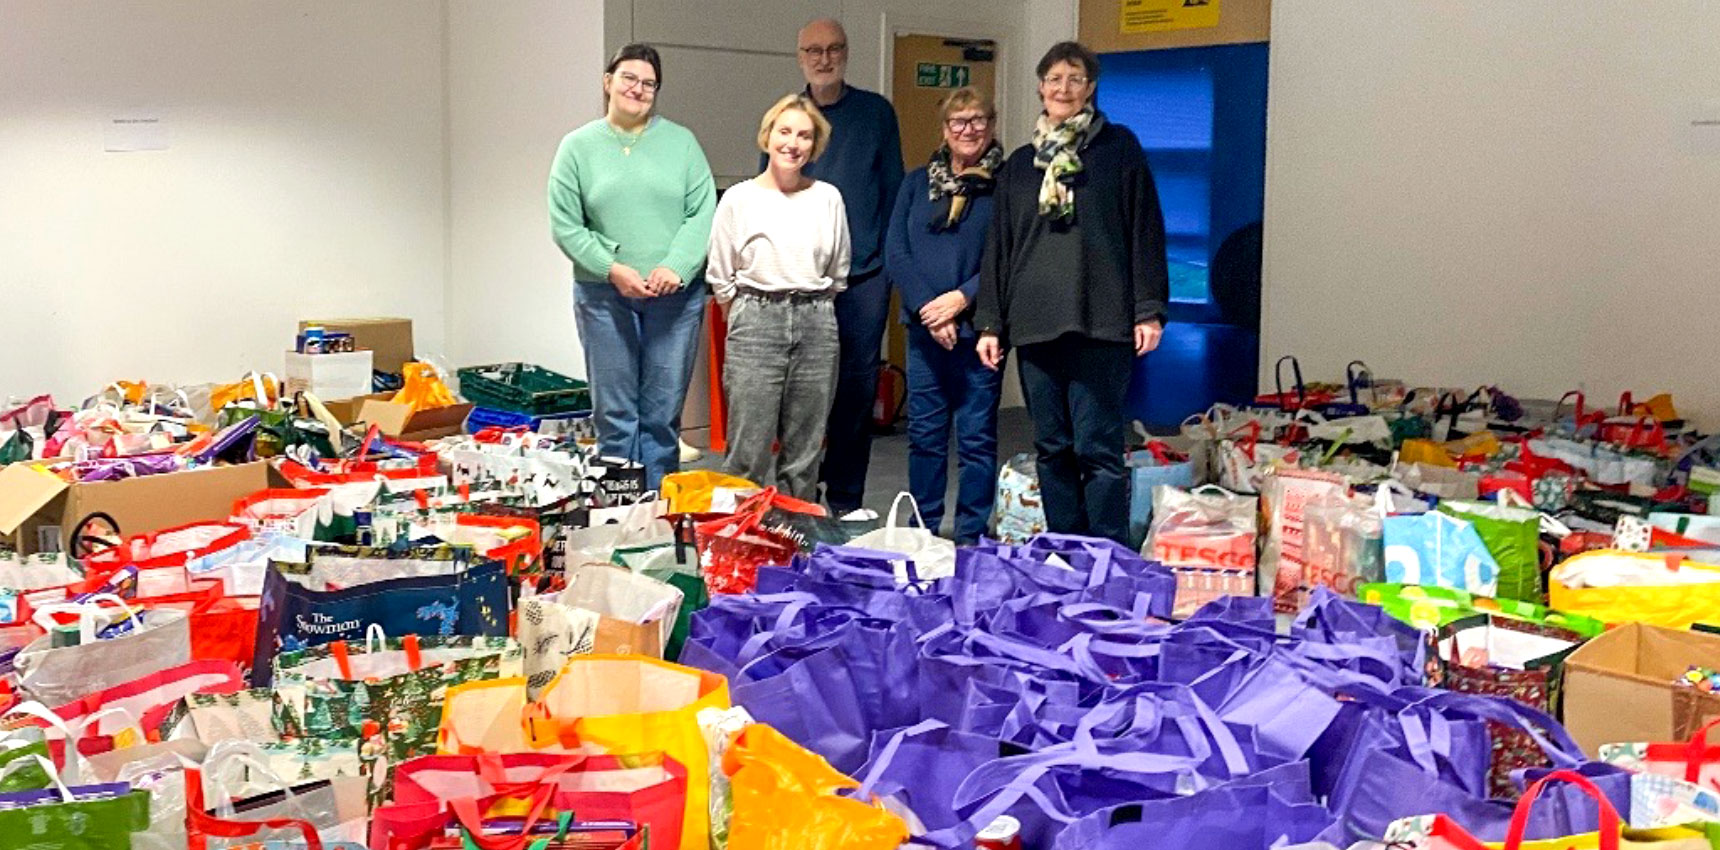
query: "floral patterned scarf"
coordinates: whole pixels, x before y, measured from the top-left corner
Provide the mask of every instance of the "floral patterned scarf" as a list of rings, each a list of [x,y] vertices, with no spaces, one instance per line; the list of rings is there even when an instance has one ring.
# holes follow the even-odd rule
[[[966,217],[968,197],[990,193],[994,187],[996,173],[1004,162],[1004,152],[1000,144],[994,140],[973,168],[959,174],[955,173],[951,160],[952,154],[947,144],[939,147],[933,154],[928,164],[929,198],[933,203],[944,202],[944,206],[933,214],[929,229],[935,232],[951,229]]]
[[[1090,105],[1077,114],[1055,125],[1042,113],[1037,122],[1033,137],[1034,165],[1045,172],[1039,194],[1038,205],[1039,214],[1055,219],[1073,220],[1075,199],[1072,184],[1074,177],[1084,169],[1079,155],[1082,147],[1104,125],[1104,118]]]

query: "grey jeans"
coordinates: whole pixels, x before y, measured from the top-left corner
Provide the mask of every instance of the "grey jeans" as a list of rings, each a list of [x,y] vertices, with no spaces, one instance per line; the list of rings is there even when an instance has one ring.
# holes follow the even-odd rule
[[[726,471],[765,486],[776,486],[787,495],[806,500],[816,500],[818,463],[837,378],[839,343],[833,298],[765,298],[743,293],[737,296],[729,311],[724,366],[724,383],[728,410]]]

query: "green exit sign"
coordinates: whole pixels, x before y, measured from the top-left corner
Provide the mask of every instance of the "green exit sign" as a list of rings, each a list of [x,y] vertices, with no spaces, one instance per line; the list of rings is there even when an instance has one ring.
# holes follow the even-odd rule
[[[934,88],[957,88],[971,84],[971,70],[969,66],[922,62],[917,64],[916,83],[917,87]]]

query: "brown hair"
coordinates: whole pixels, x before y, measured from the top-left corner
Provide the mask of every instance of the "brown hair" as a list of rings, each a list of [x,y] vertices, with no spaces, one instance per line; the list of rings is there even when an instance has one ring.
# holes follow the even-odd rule
[[[654,92],[662,93],[663,77],[660,55],[654,47],[641,43],[634,43],[623,46],[615,53],[606,65],[605,76],[614,74],[619,65],[626,61],[643,61],[651,65],[656,78],[657,87]],[[604,86],[603,102],[606,112],[609,105],[608,87]]]
[[[954,113],[970,109],[978,109],[990,118],[996,118],[996,106],[989,96],[973,86],[965,86],[955,89],[940,102],[939,109],[940,121],[946,120]]]

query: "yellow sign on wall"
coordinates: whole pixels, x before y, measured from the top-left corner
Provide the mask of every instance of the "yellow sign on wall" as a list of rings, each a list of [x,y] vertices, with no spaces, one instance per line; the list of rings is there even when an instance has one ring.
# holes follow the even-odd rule
[[[1122,33],[1142,33],[1186,29],[1209,28],[1219,26],[1220,0],[1122,0],[1120,21]]]

